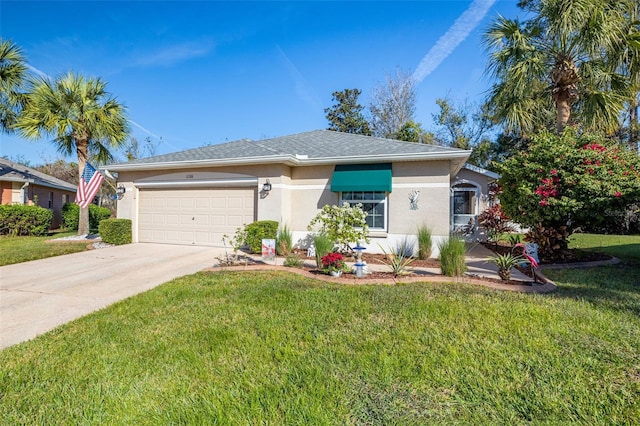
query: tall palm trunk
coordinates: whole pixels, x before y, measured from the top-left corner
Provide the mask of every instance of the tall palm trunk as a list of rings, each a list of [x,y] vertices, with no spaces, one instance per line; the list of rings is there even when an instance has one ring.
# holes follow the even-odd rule
[[[578,72],[574,62],[565,58],[562,58],[557,60],[550,76],[554,86],[552,93],[553,98],[556,104],[557,122],[557,130],[560,134],[569,122],[571,111],[571,105],[578,97],[578,92],[576,84],[579,80]]]
[[[76,150],[78,161],[78,166],[79,178],[78,182],[83,179],[82,175],[84,171],[87,161],[87,156],[88,140],[80,140],[76,139]],[[89,234],[89,210],[88,206],[86,207],[81,207],[79,214],[78,231],[78,235],[84,235]]]
[[[630,106],[629,111],[629,140],[628,142],[629,148],[638,152],[639,146],[638,147],[640,129],[638,121],[638,101],[636,97]]]

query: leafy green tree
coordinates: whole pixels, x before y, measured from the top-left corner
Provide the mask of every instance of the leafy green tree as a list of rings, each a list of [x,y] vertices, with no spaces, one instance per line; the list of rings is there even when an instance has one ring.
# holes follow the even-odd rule
[[[416,106],[415,83],[410,74],[400,70],[396,70],[395,76],[387,75],[385,84],[379,85],[373,91],[370,105],[372,134],[375,136],[385,138],[392,138],[401,131],[402,127],[410,121],[414,121],[414,115]]]
[[[621,11],[626,1],[594,0],[535,0],[531,1],[522,1],[518,4],[535,15],[532,19],[522,22],[501,17],[497,18],[484,34],[484,44],[490,56],[488,70],[497,80],[490,92],[488,104],[492,106],[492,114],[497,121],[503,123],[508,133],[515,132],[525,135],[534,133],[547,126],[550,119],[555,118],[557,132],[561,131],[571,122],[572,108],[577,112],[577,120],[588,130],[599,130],[611,133],[619,127],[619,115],[630,98],[630,88],[624,76],[612,70],[605,54],[618,44],[625,42],[621,34],[626,21]]]
[[[466,150],[473,150],[468,162],[481,167],[487,167],[492,158],[493,146],[488,134],[494,126],[489,117],[487,105],[478,107],[466,101],[460,104],[456,104],[448,98],[437,98],[436,103],[440,109],[439,113],[431,115],[436,128],[436,140],[438,144]]]
[[[319,224],[319,232],[325,235],[330,240],[338,244],[340,251],[345,252],[351,252],[350,243],[356,243],[359,241],[369,241],[369,232],[366,220],[367,213],[362,210],[362,204],[357,204],[352,206],[345,202],[342,206],[330,205],[325,205],[317,215],[312,220],[308,226],[308,231],[313,231],[315,226]]]
[[[409,120],[401,127],[399,131],[395,133],[392,137],[394,139],[411,142],[426,143],[431,140],[431,135],[423,130],[422,125],[412,120]]]
[[[26,61],[20,48],[10,41],[0,38],[0,130],[8,133],[12,131],[21,107],[21,98],[20,89],[22,86],[27,73]]]
[[[48,162],[34,168],[39,171],[62,180],[69,183],[73,184],[77,184],[77,175],[78,165],[73,162],[67,162],[61,159],[58,159],[52,162]]]
[[[614,141],[592,134],[577,134],[573,128],[568,128],[560,135],[543,132],[533,137],[526,151],[519,152],[497,167],[501,176],[499,183],[503,191],[499,196],[504,212],[515,221],[531,229],[528,237],[539,244],[541,256],[558,257],[567,249],[568,237],[579,227],[598,227],[610,217],[624,211],[627,206],[640,200],[640,160],[637,153]]]
[[[332,101],[337,102],[331,107],[325,109],[326,117],[329,122],[328,130],[371,136],[371,131],[368,123],[362,112],[364,108],[358,103],[358,99],[361,93],[360,89],[345,89],[341,91],[332,92]]]
[[[622,8],[623,25],[620,36],[622,42],[610,46],[606,55],[612,68],[629,79],[631,94],[628,104],[627,124],[627,137],[626,141],[631,148],[637,149],[640,138],[640,127],[638,121],[638,109],[640,93],[640,3],[636,0],[631,0],[622,2]]]
[[[31,80],[26,103],[21,116],[17,122],[16,127],[25,138],[38,139],[47,134],[53,135],[59,152],[70,156],[74,151],[78,161],[78,178],[80,179],[89,156],[97,162],[107,162],[113,158],[109,147],[119,147],[127,137],[128,127],[124,107],[106,92],[106,83],[102,80],[69,73],[53,81],[41,77]],[[78,231],[78,235],[88,234],[89,230],[89,213],[88,208],[81,209]]]

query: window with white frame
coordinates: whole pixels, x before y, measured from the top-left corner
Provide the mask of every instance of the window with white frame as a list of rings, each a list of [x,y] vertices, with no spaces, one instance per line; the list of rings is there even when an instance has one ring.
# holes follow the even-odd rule
[[[371,230],[386,230],[387,226],[387,192],[369,191],[350,191],[341,193],[340,204],[349,203],[349,205],[362,204],[362,209],[367,213],[366,222]]]
[[[53,192],[49,192],[48,203],[48,208],[51,209],[53,208],[53,200],[54,194]]]

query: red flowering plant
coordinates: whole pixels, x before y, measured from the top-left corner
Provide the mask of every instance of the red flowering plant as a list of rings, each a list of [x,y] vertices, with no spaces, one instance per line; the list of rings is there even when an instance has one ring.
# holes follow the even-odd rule
[[[482,228],[486,230],[488,240],[496,245],[497,245],[501,237],[505,233],[515,231],[515,227],[503,210],[501,204],[494,204],[494,205],[484,210],[478,217],[478,223]]]
[[[321,259],[323,271],[327,273],[334,271],[346,271],[347,266],[341,253],[331,252],[322,257]]]
[[[579,135],[573,128],[568,128],[560,135],[544,132],[534,136],[527,150],[519,152],[497,166],[501,177],[499,182],[503,190],[499,198],[505,212],[513,221],[531,229],[526,239],[538,243],[540,256],[552,259],[561,257],[560,253],[568,248],[568,238],[574,230],[580,228],[587,229],[597,227],[611,220],[612,212],[623,210],[629,205],[640,200],[640,159],[637,153],[618,143],[598,135],[584,133]]]

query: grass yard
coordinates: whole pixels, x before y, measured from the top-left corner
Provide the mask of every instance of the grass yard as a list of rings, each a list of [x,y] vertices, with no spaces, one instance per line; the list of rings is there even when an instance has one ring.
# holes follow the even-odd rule
[[[50,257],[78,252],[85,251],[88,244],[86,241],[68,241],[51,243],[47,241],[52,239],[75,235],[75,231],[70,232],[56,233],[48,236],[40,237],[12,237],[4,236],[0,237],[0,266],[25,262]]]
[[[623,259],[628,263],[640,265],[640,236],[634,235],[609,235],[587,234],[573,234],[570,238],[570,247],[600,252],[604,252],[613,256]]]
[[[32,341],[0,351],[0,418],[6,424],[421,424],[611,423],[632,425],[640,416],[640,319],[635,308],[617,299],[606,303],[557,294],[552,297],[499,292],[467,285],[419,284],[396,286],[345,286],[318,282],[286,273],[242,273],[225,272],[190,275],[76,321]]]
[[[597,306],[628,313],[640,318],[640,236],[599,235],[593,234],[574,234],[571,239],[570,247],[607,253],[623,260],[620,264],[608,266],[580,269],[548,270],[543,273],[558,284],[560,289],[551,297],[563,297],[592,303]]]

